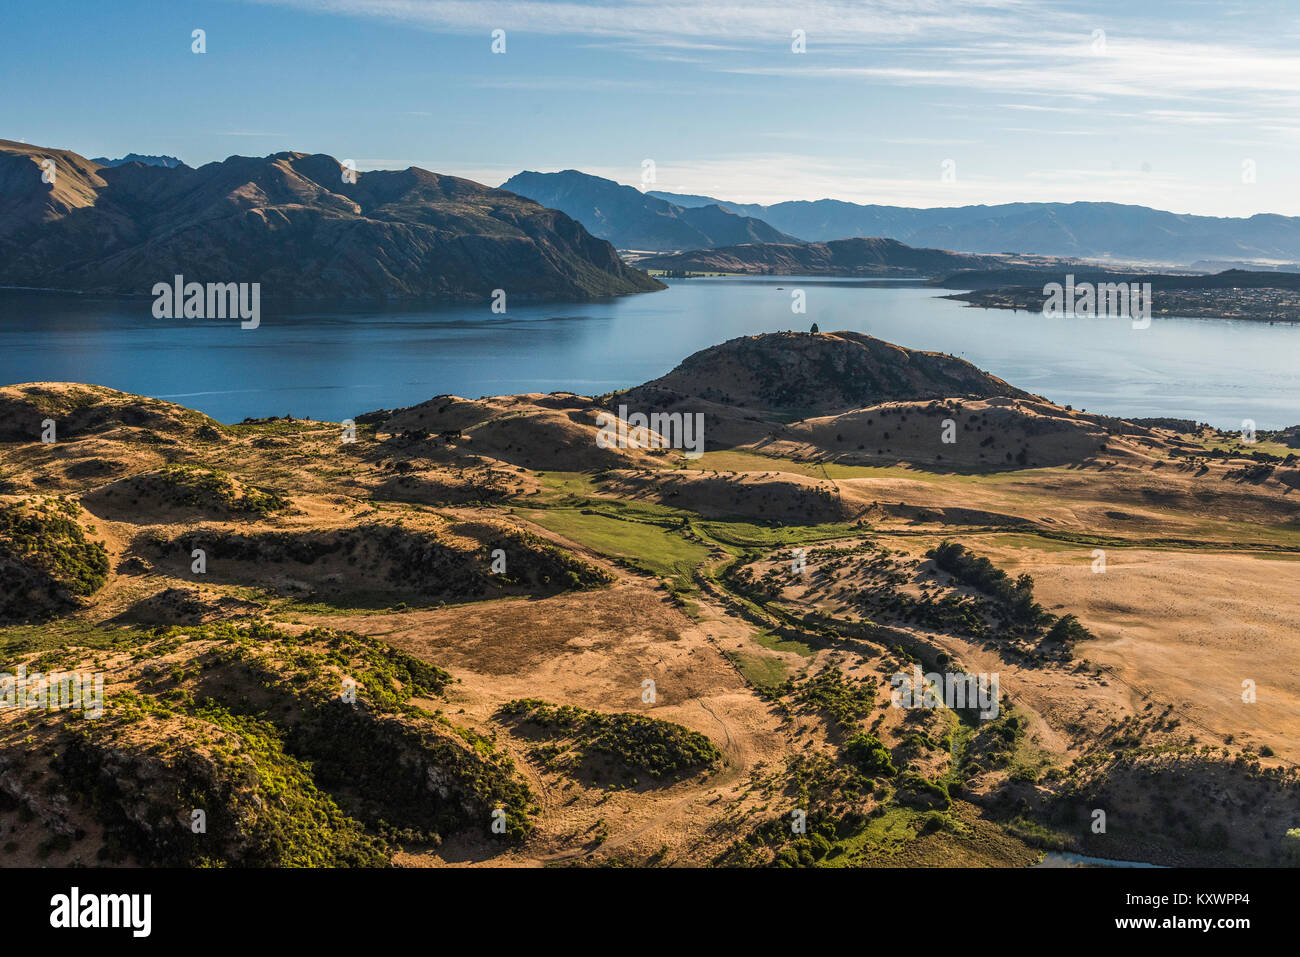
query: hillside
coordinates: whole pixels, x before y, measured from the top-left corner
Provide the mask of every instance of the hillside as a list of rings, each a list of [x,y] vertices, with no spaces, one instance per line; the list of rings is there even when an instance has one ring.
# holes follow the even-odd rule
[[[715,204],[684,208],[610,180],[571,170],[556,173],[521,172],[503,183],[501,188],[535,200],[548,207],[560,210],[582,223],[593,235],[608,240],[621,249],[648,250],[673,250],[707,248],[749,242],[796,243],[800,241],[755,218],[736,214]]]
[[[935,249],[917,249],[892,239],[876,238],[854,238],[806,244],[755,243],[648,257],[637,261],[642,268],[678,272],[710,272],[787,275],[881,276],[893,277],[946,275],[955,271],[993,268],[1006,260],[996,257],[979,257]]]
[[[1282,864],[1300,805],[1300,680],[1285,669],[1267,675],[1258,703],[1241,708],[1235,682],[1257,662],[1294,660],[1300,583],[1300,475],[1289,429],[1253,446],[1177,418],[1139,424],[1080,412],[1030,395],[962,361],[850,333],[785,333],[736,339],[692,355],[662,379],[615,395],[436,396],[413,407],[357,415],[355,441],[341,441],[341,424],[283,417],[225,425],[177,405],[96,386],[44,382],[0,387],[0,605],[0,649],[13,671],[84,674],[79,703],[0,708],[0,860],[8,866],[550,866],[1028,866],[1046,848],[1166,864]],[[599,447],[600,411],[704,413],[706,452]],[[893,707],[890,688],[913,669],[1000,677],[993,716],[961,706]],[[1109,834],[1092,832],[1087,807],[1122,808]],[[788,827],[793,802],[808,812],[806,835]],[[56,420],[58,442],[40,442],[43,419]]]
[[[654,402],[657,397],[692,398],[739,409],[777,414],[821,414],[859,408],[889,400],[923,400],[954,397],[985,398],[1000,396],[1027,398],[1028,394],[960,359],[943,354],[908,349],[855,332],[815,333],[790,332],[740,337],[692,354],[667,375],[617,395],[621,402]]]
[[[190,281],[260,283],[263,299],[433,299],[449,301],[484,301],[498,288],[524,299],[581,299],[659,289],[661,284],[620,261],[611,244],[595,238],[565,214],[497,189],[416,168],[359,173],[356,183],[344,182],[339,162],[330,156],[288,152],[257,158],[236,156],[195,169],[130,163],[104,167],[71,152],[0,140],[0,199],[8,211],[0,225],[0,285],[148,296],[154,284],[180,274]],[[43,183],[41,163],[48,158],[57,163],[54,183]]]
[[[719,205],[739,215],[756,217],[801,240],[817,242],[859,236],[885,236],[916,246],[927,246],[976,253],[1014,252],[1183,265],[1201,260],[1294,262],[1300,249],[1300,218],[1261,213],[1247,218],[1215,217],[1173,213],[1135,205],[1089,202],[1063,203],[1017,203],[987,206],[916,208],[853,203],[839,200],[793,201],[768,205],[733,203],[708,197],[651,191],[650,195],[684,207]]]

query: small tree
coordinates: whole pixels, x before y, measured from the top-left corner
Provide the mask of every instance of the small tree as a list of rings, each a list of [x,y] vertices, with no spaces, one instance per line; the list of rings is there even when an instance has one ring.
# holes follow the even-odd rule
[[[814,322],[811,327],[810,332],[811,334],[815,334],[819,333],[819,329],[818,324]]]
[[[848,739],[843,746],[845,756],[864,773],[870,776],[891,776],[896,773],[891,754],[874,735],[863,732],[859,732]]]
[[[1284,855],[1291,864],[1300,866],[1300,827],[1290,829],[1285,833],[1283,841],[1283,847]]]

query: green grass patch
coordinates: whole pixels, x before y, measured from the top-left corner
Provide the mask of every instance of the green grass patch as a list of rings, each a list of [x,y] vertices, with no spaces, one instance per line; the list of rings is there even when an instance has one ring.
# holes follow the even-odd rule
[[[1297,449],[1289,447],[1279,442],[1261,439],[1251,444],[1245,444],[1236,439],[1230,440],[1218,437],[1183,436],[1188,440],[1210,451],[1220,451],[1246,458],[1250,458],[1255,451],[1284,458],[1291,454],[1297,453]]]
[[[785,683],[789,674],[789,669],[783,661],[775,657],[738,651],[729,651],[725,653],[749,683],[760,691],[773,692]]]
[[[518,509],[519,514],[534,523],[573,540],[604,555],[622,560],[634,567],[652,574],[673,580],[675,585],[687,589],[693,588],[692,575],[695,568],[709,557],[710,550],[707,546],[689,541],[660,525],[617,519],[606,514],[570,508]]]
[[[917,837],[918,830],[914,822],[923,813],[909,808],[890,806],[881,813],[868,818],[866,825],[860,832],[836,843],[844,852],[828,859],[823,866],[849,866],[855,857],[889,855],[895,854]]]
[[[140,629],[97,625],[87,621],[72,619],[64,619],[35,624],[16,625],[0,628],[0,655],[7,656],[52,651],[70,647],[109,650],[117,650],[129,648],[139,641]]]
[[[766,648],[780,652],[789,652],[805,657],[812,657],[815,653],[815,649],[807,643],[795,640],[782,638],[768,631],[762,631],[753,638],[756,642]]]
[[[542,485],[542,490],[536,495],[523,497],[523,501],[542,503],[549,503],[569,497],[586,498],[594,494],[596,490],[593,474],[584,472],[539,472],[535,476]]]
[[[863,530],[846,524],[828,523],[805,525],[759,525],[754,523],[710,520],[695,522],[695,527],[704,535],[723,544],[743,548],[774,548],[786,545],[819,542],[861,535]]]

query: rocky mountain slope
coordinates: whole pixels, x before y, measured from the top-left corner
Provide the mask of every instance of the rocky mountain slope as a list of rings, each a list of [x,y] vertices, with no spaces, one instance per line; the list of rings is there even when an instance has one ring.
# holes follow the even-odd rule
[[[130,163],[106,168],[71,152],[0,140],[0,199],[7,211],[0,225],[0,285],[149,296],[154,285],[181,273],[189,282],[260,283],[262,299],[427,299],[482,302],[497,289],[524,299],[581,299],[659,289],[661,284],[622,262],[611,245],[594,237],[565,214],[503,191],[421,169],[364,172],[348,183],[337,159],[288,151],[261,158],[236,156],[195,169]],[[53,182],[42,181],[44,161],[54,162]]]

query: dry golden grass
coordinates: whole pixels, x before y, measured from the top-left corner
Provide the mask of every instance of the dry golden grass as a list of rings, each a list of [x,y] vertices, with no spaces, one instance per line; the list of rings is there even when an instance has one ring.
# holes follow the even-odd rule
[[[1190,736],[1215,749],[1211,765],[1179,764],[1186,796],[1210,780],[1233,803],[1257,792],[1236,758],[1274,769],[1300,761],[1300,627],[1300,508],[1293,489],[1274,478],[1249,483],[1231,473],[1242,462],[1187,466],[1181,440],[1164,432],[1108,437],[1094,419],[1029,400],[963,400],[959,416],[923,404],[891,403],[890,447],[855,457],[880,428],[882,407],[790,423],[773,436],[682,469],[678,457],[595,448],[594,400],[568,395],[434,400],[363,426],[355,443],[341,443],[339,425],[296,420],[217,428],[179,407],[47,384],[35,392],[0,389],[0,399],[24,415],[63,415],[79,425],[52,447],[25,435],[0,444],[0,468],[9,501],[58,494],[80,501],[111,559],[110,579],[84,606],[47,628],[269,619],[293,630],[321,624],[369,635],[451,671],[459,681],[442,701],[421,703],[496,741],[537,795],[537,827],[526,843],[507,851],[478,836],[450,835],[439,849],[411,847],[396,858],[405,865],[592,863],[707,864],[755,827],[788,811],[797,794],[788,761],[820,753],[837,762],[845,729],[778,688],[836,667],[851,679],[879,683],[911,664],[884,642],[827,640],[797,625],[810,610],[848,623],[856,620],[839,589],[863,588],[863,570],[849,563],[830,578],[786,583],[769,608],[733,595],[721,569],[743,555],[760,571],[788,568],[792,545],[774,546],[781,526],[841,523],[845,537],[826,548],[874,542],[919,569],[929,546],[956,538],[1012,575],[1032,574],[1038,599],[1053,614],[1074,613],[1097,637],[1075,647],[1073,663],[1024,660],[999,645],[899,622],[890,623],[917,653],[946,654],[971,671],[995,673],[1027,728],[1012,764],[971,775],[951,832],[924,835],[884,790],[853,806],[886,813],[844,853],[852,863],[1025,863],[1035,854],[1000,814],[1018,801],[1045,815],[1058,794],[1112,767],[1116,726],[1139,727],[1145,762],[1179,754]],[[486,594],[447,593],[441,579],[382,589],[394,562],[382,553],[332,553],[310,563],[248,557],[193,576],[187,551],[162,554],[149,541],[208,535],[334,537],[398,523],[479,563],[495,528],[536,536],[615,579],[590,590],[518,589]],[[501,705],[518,697],[663,718],[710,737],[725,757],[716,771],[665,784],[611,784],[548,766],[535,741],[517,735],[496,717]],[[881,685],[875,709],[858,723],[879,736],[901,765],[935,780],[956,773],[957,751],[915,748],[918,729],[936,741],[956,728],[948,712],[907,720]],[[175,463],[225,472],[237,497],[252,489],[278,489],[290,505],[263,514],[183,506],[157,493],[150,476]],[[1133,834],[1162,820],[1138,795],[1144,776],[1126,763],[1105,773],[1112,800],[1129,801],[1130,837],[1104,849],[1110,856],[1205,861]],[[700,564],[664,580],[619,559],[620,521],[628,542],[672,541]],[[997,453],[1022,442],[1034,467],[989,470],[979,457],[981,430],[998,435]],[[1235,846],[1215,852],[1233,860],[1268,854],[1268,843],[1224,817]],[[1293,781],[1267,802],[1263,829],[1286,829]],[[587,534],[593,523],[546,521],[554,509],[597,509],[602,535]],[[960,423],[956,449],[938,443],[938,421],[951,415]],[[730,539],[709,539],[709,520],[744,519]],[[1094,548],[1106,549],[1106,574],[1091,572]],[[1245,678],[1258,688],[1254,705],[1239,700]],[[1012,779],[1016,768],[1034,768],[1038,781]],[[655,684],[655,701],[642,700],[647,679]],[[919,596],[920,579],[898,587]]]

